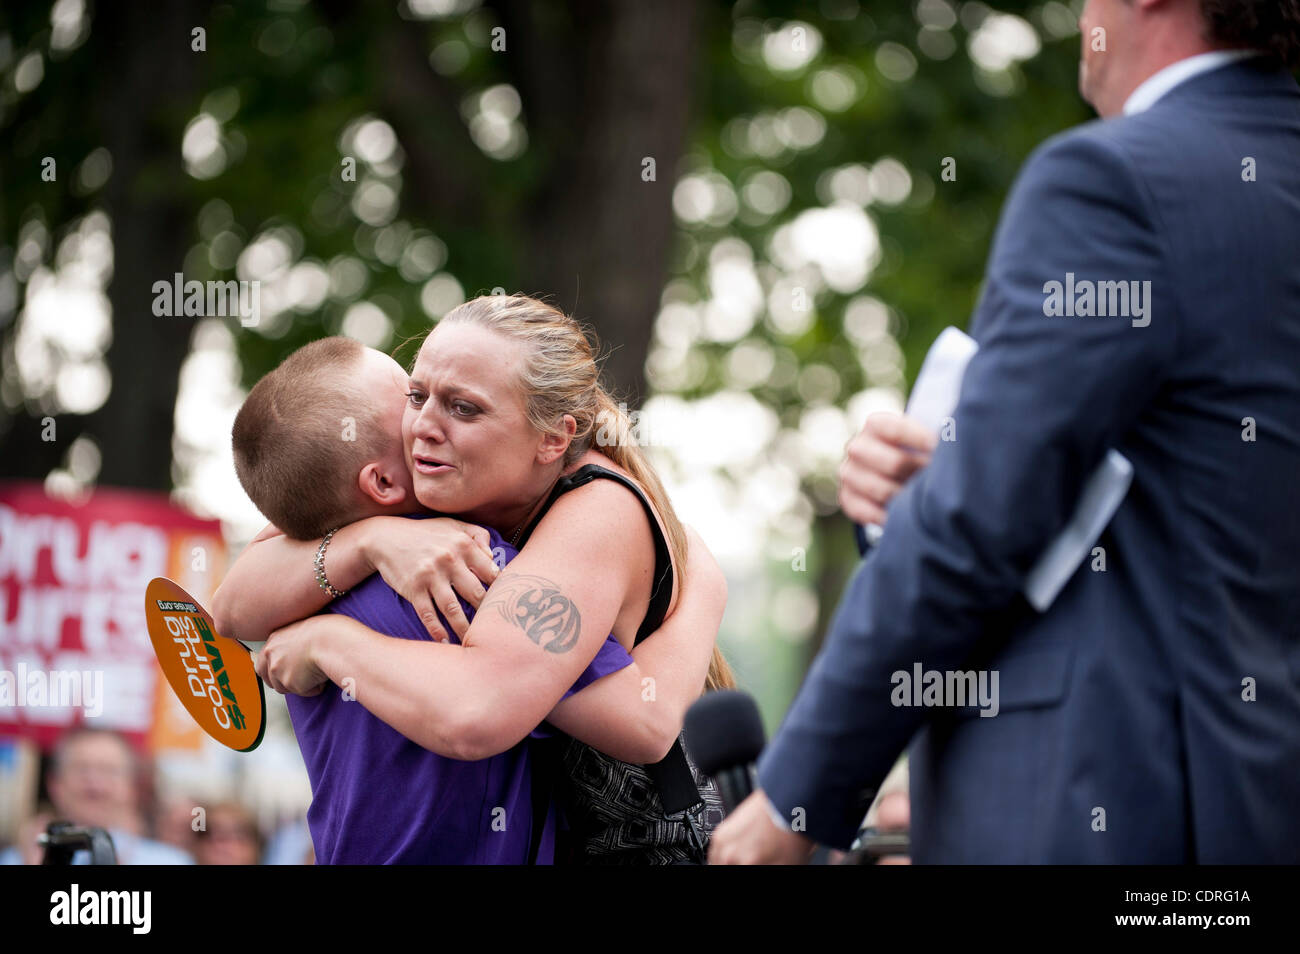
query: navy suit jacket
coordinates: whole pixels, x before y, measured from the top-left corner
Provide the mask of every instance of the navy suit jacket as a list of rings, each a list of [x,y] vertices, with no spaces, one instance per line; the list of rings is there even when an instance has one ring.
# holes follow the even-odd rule
[[[759,766],[759,780],[776,807],[822,844],[848,846],[880,782],[910,739],[913,857],[919,862],[1300,862],[1300,90],[1292,76],[1245,61],[1189,79],[1141,114],[1086,124],[1045,142],[1022,168],[1000,222],[971,332],[978,342],[954,417],[956,433],[893,501],[884,538],[853,575],[818,658]],[[1071,513],[1087,476],[1113,446],[1134,464],[1133,487],[1098,543],[1105,552],[1084,562],[1049,609],[1040,615],[1020,595],[1028,570]],[[935,671],[998,670],[1000,713],[893,705],[894,673],[918,664]],[[1047,317],[1047,282],[1083,281],[1150,281],[1149,323],[1140,327],[1125,317]]]

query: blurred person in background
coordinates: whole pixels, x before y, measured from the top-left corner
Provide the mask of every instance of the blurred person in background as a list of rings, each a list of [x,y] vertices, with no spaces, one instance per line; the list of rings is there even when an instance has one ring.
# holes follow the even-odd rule
[[[247,807],[236,801],[227,801],[213,806],[207,813],[206,824],[194,834],[195,858],[200,865],[254,865],[259,863],[262,850],[262,839],[253,815]]]
[[[53,810],[39,813],[23,825],[17,844],[0,855],[0,864],[41,864],[44,850],[35,841],[51,821],[67,821],[79,826],[104,828],[111,835],[119,865],[156,865],[193,864],[192,856],[179,849],[147,838],[140,803],[139,763],[131,746],[123,737],[112,731],[83,727],[70,730],[56,743],[46,781]]]
[[[162,800],[155,814],[154,834],[157,840],[193,855],[194,849],[196,816],[195,809],[203,804],[202,800],[192,796],[172,796]]]

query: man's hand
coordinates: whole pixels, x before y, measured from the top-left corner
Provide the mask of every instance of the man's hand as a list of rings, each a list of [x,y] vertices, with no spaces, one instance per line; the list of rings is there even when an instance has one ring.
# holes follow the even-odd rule
[[[885,524],[887,505],[912,475],[927,465],[937,442],[936,436],[917,420],[902,414],[880,412],[869,415],[862,431],[846,446],[846,457],[840,468],[839,502],[844,513],[857,524]]]
[[[774,818],[770,816],[764,792],[757,790],[739,805],[712,834],[710,841],[709,864],[749,865],[762,864],[805,864],[815,847],[814,843],[796,832],[778,827]]]
[[[281,694],[291,693],[302,696],[313,696],[319,694],[329,680],[316,664],[313,655],[314,646],[313,635],[322,622],[321,617],[310,617],[273,632],[254,660],[255,670],[265,683]]]
[[[488,531],[483,527],[448,518],[415,520],[398,517],[379,517],[370,521],[372,526],[363,545],[366,561],[400,595],[413,605],[430,635],[437,641],[447,642],[450,636],[438,619],[435,607],[439,608],[458,637],[464,637],[470,623],[457,598],[457,592],[476,609],[486,594],[486,586],[496,579],[500,569],[494,560]]]
[[[897,789],[882,796],[877,807],[876,828],[882,832],[908,832],[910,827],[910,803],[908,791]],[[888,855],[880,857],[876,864],[881,865],[911,865],[910,857],[906,855]]]

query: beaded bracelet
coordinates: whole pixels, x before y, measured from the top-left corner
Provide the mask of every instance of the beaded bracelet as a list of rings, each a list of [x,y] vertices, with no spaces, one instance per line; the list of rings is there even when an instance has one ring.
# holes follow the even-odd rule
[[[346,591],[340,591],[329,582],[325,572],[324,563],[325,552],[332,538],[339,528],[335,528],[326,533],[316,553],[314,564],[317,584],[333,598],[344,596]]]

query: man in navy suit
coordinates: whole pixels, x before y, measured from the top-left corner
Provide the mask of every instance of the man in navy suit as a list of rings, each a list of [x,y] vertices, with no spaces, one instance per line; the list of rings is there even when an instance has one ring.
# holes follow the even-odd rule
[[[1025,165],[1003,212],[971,331],[981,348],[967,367],[952,440],[943,440],[890,504],[884,537],[854,575],[806,682],[759,764],[759,790],[713,834],[713,862],[792,862],[806,857],[813,842],[848,847],[879,783],[910,739],[913,857],[920,863],[1211,863],[1300,861],[1300,142],[1300,88],[1284,68],[1300,62],[1300,4],[1293,0],[1089,0],[1082,16],[1081,92],[1103,118],[1045,142]],[[1021,596],[1027,572],[1070,516],[1087,477],[1113,447],[1134,465],[1133,485],[1093,551],[1043,614]],[[899,674],[998,673],[996,705],[943,708],[898,689]],[[882,497],[916,465],[900,456],[872,463]]]

